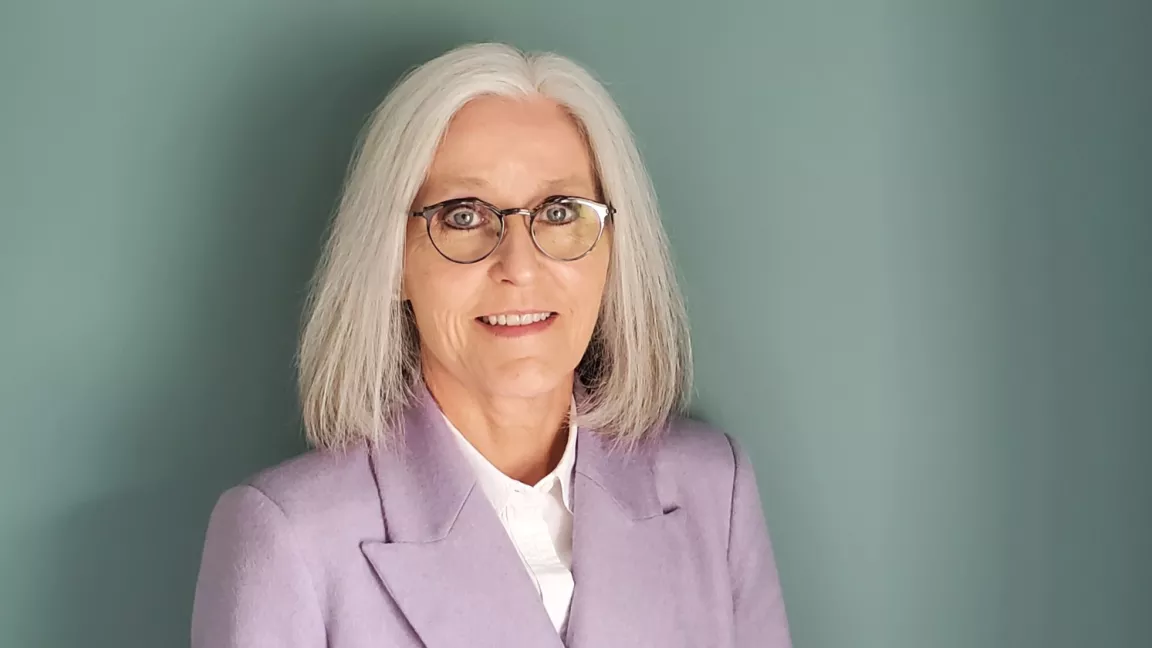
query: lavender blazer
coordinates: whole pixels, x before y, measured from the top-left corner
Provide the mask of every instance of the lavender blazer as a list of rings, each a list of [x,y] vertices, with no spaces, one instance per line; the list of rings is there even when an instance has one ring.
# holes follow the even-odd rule
[[[434,401],[424,390],[420,403],[405,415],[402,448],[386,452],[365,446],[342,452],[312,452],[275,467],[224,493],[211,515],[196,592],[191,631],[193,648],[447,648],[451,647],[560,648],[562,644],[513,545],[452,440]],[[791,646],[778,577],[751,464],[739,445],[728,436],[687,420],[677,420],[660,439],[629,453],[612,451],[593,431],[579,428],[572,499],[574,595],[562,643],[570,648],[709,647],[787,648]]]

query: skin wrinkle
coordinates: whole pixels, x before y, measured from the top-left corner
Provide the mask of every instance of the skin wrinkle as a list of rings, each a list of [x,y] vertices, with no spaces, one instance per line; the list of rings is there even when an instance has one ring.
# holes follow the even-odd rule
[[[547,258],[533,245],[525,217],[509,217],[503,242],[489,257],[475,264],[456,264],[442,257],[429,240],[424,220],[413,217],[407,227],[403,284],[421,336],[420,352],[425,381],[446,416],[489,461],[512,478],[532,485],[553,470],[564,449],[574,372],[589,343],[600,310],[611,253],[610,228],[589,255],[566,263]],[[550,195],[563,194],[597,199],[597,181],[586,141],[570,115],[551,99],[484,96],[471,101],[453,117],[412,209],[453,198],[478,197],[502,208],[533,208]],[[557,312],[556,320],[544,331],[517,338],[497,337],[474,319],[480,316],[518,310]]]

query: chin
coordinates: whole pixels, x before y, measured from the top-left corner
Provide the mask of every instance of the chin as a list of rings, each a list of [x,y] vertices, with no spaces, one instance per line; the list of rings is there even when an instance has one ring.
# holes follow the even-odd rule
[[[536,362],[519,362],[490,373],[485,377],[485,384],[492,393],[508,397],[528,398],[551,392],[561,385],[571,388],[573,372],[560,370],[555,367]]]

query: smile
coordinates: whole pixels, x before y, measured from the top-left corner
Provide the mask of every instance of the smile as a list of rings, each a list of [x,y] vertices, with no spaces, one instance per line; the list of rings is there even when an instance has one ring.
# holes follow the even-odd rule
[[[493,326],[506,326],[510,327],[531,325],[549,319],[556,314],[552,312],[536,312],[534,313],[512,313],[489,315],[478,317],[477,319],[484,323]]]

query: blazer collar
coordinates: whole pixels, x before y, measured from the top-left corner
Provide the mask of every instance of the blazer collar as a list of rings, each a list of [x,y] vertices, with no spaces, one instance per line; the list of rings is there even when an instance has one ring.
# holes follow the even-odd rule
[[[633,520],[643,520],[661,515],[665,510],[657,494],[655,468],[655,444],[648,442],[627,450],[619,446],[614,441],[587,428],[581,427],[578,432],[579,442],[577,446],[575,472],[587,478],[605,492],[626,516]]]
[[[482,489],[497,511],[503,510],[511,497],[514,490],[522,486],[518,481],[504,474],[476,449],[458,429],[446,417],[442,415],[445,424],[460,451],[465,457],[477,479],[477,485]],[[570,407],[568,429],[565,448],[556,467],[536,484],[531,486],[540,490],[550,492],[558,487],[563,505],[571,512],[571,493],[576,455],[576,446],[577,436],[575,400],[573,398]]]
[[[373,449],[372,468],[379,491],[385,534],[382,540],[361,542],[361,549],[387,593],[427,648],[445,648],[462,645],[499,646],[510,648],[563,648],[560,639],[518,554],[490,503],[476,486],[476,478],[453,440],[435,403],[425,388],[419,392],[416,404],[406,412],[401,440],[395,447]]]
[[[659,646],[708,645],[716,638],[696,636],[676,620],[691,619],[701,606],[693,598],[700,585],[692,577],[696,543],[687,531],[686,515],[675,500],[675,491],[663,492],[657,469],[658,438],[629,449],[620,448],[607,437],[582,428],[578,446],[574,495],[573,571],[576,584],[564,641],[569,648],[610,648],[645,645]]]
[[[372,464],[389,540],[393,542],[430,542],[442,539],[451,531],[469,494],[478,486],[474,470],[460,451],[439,407],[426,387],[421,383],[413,406],[405,412],[401,438],[395,447],[375,449]],[[607,493],[623,514],[636,521],[662,515],[665,510],[657,493],[655,467],[656,442],[648,441],[629,449],[621,448],[612,440],[586,427],[577,426],[574,473],[586,477]],[[576,391],[578,402],[584,390],[577,384]]]
[[[562,648],[562,644],[514,547],[490,503],[478,487],[472,468],[463,456],[430,393],[422,386],[412,407],[404,415],[402,439],[395,447],[374,449],[371,462],[381,504],[386,538],[360,544],[386,591],[426,646],[436,648],[460,645],[499,645],[505,648]],[[658,496],[654,443],[624,450],[590,429],[578,426],[572,500],[574,518],[573,569],[576,586],[565,637],[569,648],[631,646],[653,641],[652,645],[672,645],[678,631],[668,620],[686,613],[678,593],[685,589],[672,565],[689,564],[688,540],[683,534],[683,513],[672,502],[666,506]]]
[[[371,463],[381,502],[387,536],[390,542],[432,542],[444,539],[452,529],[465,501],[476,485],[476,478],[467,462],[456,447],[438,407],[427,388],[421,383],[414,405],[405,411],[403,423],[403,430],[395,447],[374,447]]]

